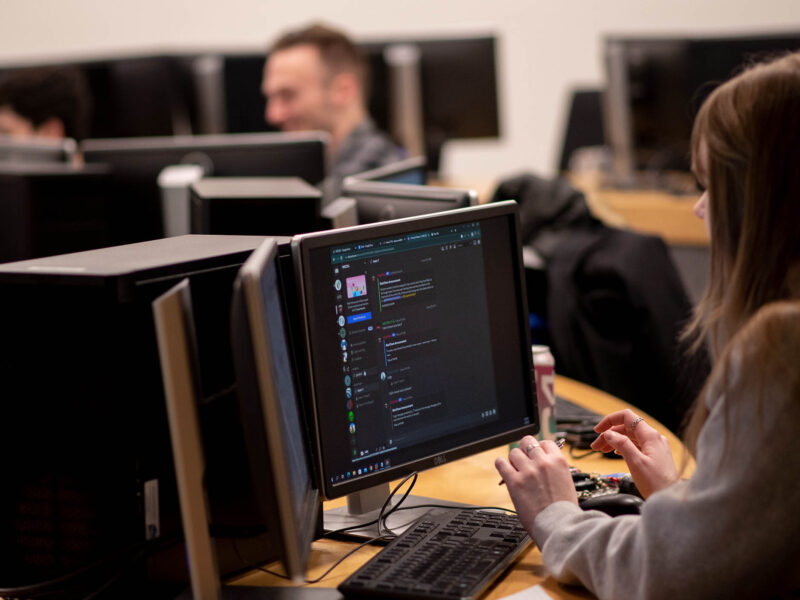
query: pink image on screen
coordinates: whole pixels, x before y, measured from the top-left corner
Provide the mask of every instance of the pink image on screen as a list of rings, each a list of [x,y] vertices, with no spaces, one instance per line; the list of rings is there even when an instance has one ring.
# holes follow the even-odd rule
[[[366,279],[365,275],[357,275],[359,276],[349,277],[346,280],[347,297],[350,298],[365,296],[367,292],[366,289]]]

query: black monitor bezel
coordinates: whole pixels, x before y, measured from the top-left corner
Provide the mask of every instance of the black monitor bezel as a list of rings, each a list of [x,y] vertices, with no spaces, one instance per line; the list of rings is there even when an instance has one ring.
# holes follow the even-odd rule
[[[519,439],[526,434],[537,434],[539,427],[535,401],[536,395],[530,346],[527,300],[524,283],[524,268],[521,249],[521,231],[517,203],[511,200],[484,205],[337,230],[294,236],[291,247],[297,285],[303,344],[303,354],[309,368],[308,399],[314,458],[319,480],[319,488],[325,499],[330,500],[395,480],[415,471],[425,470]],[[521,358],[530,376],[524,380],[526,392],[532,400],[532,424],[456,447],[350,481],[340,482],[334,487],[325,471],[321,455],[321,433],[317,394],[313,374],[312,337],[309,332],[310,327],[308,298],[313,289],[306,269],[311,253],[321,248],[425,229],[431,229],[497,217],[510,219],[514,227],[514,242],[516,249],[513,268],[516,279],[516,306],[520,316]]]

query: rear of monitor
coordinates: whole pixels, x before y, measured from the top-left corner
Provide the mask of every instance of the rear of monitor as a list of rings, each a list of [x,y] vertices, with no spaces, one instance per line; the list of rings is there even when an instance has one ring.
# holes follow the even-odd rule
[[[297,132],[293,133],[251,133],[233,134],[84,140],[80,146],[87,163],[98,162],[109,164],[115,172],[124,175],[149,176],[154,183],[157,175],[165,166],[180,164],[197,164],[204,168],[205,176],[293,176],[300,177],[312,185],[319,183],[325,176],[325,147],[329,138],[322,132]]]
[[[358,180],[408,184],[413,185],[425,185],[427,182],[427,159],[423,156],[414,156],[373,169],[352,175],[352,178]]]
[[[0,263],[22,260],[99,248],[112,244],[118,223],[113,218],[112,203],[108,196],[107,187],[110,183],[107,170],[97,165],[77,167],[64,163],[0,163]]]
[[[327,135],[316,132],[298,133],[269,133],[83,140],[81,149],[87,163],[104,163],[111,169],[115,211],[119,213],[118,220],[127,226],[118,233],[115,243],[130,243],[163,236],[165,229],[161,213],[161,192],[157,182],[159,175],[165,167],[183,164],[199,165],[207,177],[300,177],[313,186],[323,179],[325,174],[325,151]]]
[[[264,235],[281,235],[286,236],[320,230],[323,226],[321,215],[321,192],[298,177],[207,177],[190,184],[190,201],[191,229],[193,233],[211,234]]]
[[[477,192],[471,190],[362,180],[353,177],[345,179],[342,191],[343,196],[356,199],[359,223],[363,224],[427,214],[472,206],[478,203]]]

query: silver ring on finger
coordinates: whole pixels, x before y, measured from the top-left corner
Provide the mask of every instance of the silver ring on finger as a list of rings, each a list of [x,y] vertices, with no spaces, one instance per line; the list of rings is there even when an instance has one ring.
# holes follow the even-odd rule
[[[638,424],[644,420],[644,418],[640,416],[637,416],[631,423],[629,430],[632,433],[638,425]]]
[[[530,443],[525,447],[525,451],[526,455],[530,456],[531,451],[536,448],[540,447],[541,446],[537,443]]]

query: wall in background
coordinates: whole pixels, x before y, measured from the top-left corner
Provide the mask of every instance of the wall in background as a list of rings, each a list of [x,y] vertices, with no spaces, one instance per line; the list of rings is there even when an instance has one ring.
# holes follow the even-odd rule
[[[274,0],[138,0],[132,2],[85,0],[0,0],[0,62],[183,50],[217,49],[248,50],[262,48],[280,31],[318,18],[343,28],[361,41],[390,36],[450,36],[492,33],[499,37],[498,62],[502,139],[451,142],[445,147],[442,168],[444,176],[469,183],[490,181],[524,169],[550,175],[556,166],[570,88],[577,86],[600,86],[603,80],[601,43],[604,33],[701,34],[782,31],[800,29],[800,14],[796,0],[577,0],[562,2],[555,0],[405,0],[401,2],[365,2],[361,0],[282,2]]]

